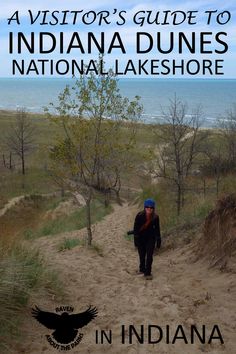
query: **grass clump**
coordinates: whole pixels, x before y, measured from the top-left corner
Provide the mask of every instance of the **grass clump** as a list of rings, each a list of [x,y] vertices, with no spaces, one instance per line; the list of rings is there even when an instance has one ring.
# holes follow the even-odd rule
[[[104,257],[103,250],[101,246],[95,243],[94,242],[91,246],[91,249],[95,251],[99,256]]]
[[[42,288],[57,294],[62,290],[59,285],[56,275],[51,273],[45,266],[42,258],[37,251],[25,248],[16,243],[10,250],[1,245],[0,258],[0,339],[0,353],[3,349],[6,353],[7,348],[19,338],[20,334],[20,328],[22,316],[24,316],[27,304],[30,297],[33,293]]]
[[[66,250],[70,250],[77,246],[78,245],[83,245],[83,242],[82,241],[78,239],[74,239],[64,238],[62,242],[60,243],[58,247],[58,251],[61,252]]]
[[[58,247],[58,251],[61,252],[68,250],[70,250],[79,245],[82,246],[86,246],[86,244],[85,240],[78,239],[72,238],[64,238],[62,242],[60,243]],[[102,247],[99,245],[95,243],[93,243],[89,248],[94,251],[100,256],[102,257],[104,256]]]

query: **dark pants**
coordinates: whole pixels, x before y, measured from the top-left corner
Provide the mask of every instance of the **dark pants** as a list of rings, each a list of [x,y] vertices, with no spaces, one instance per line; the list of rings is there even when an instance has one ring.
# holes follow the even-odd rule
[[[138,250],[140,263],[139,268],[140,272],[142,272],[146,275],[150,275],[151,273],[153,258],[153,254],[155,246],[155,239],[152,237],[148,237],[150,238],[140,238],[138,241]]]

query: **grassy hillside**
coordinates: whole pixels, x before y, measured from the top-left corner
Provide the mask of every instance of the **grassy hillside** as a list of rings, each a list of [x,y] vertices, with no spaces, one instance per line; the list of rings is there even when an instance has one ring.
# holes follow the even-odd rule
[[[58,186],[54,184],[50,176],[48,151],[50,146],[54,143],[57,136],[60,131],[58,127],[47,119],[45,115],[35,114],[29,114],[31,121],[35,128],[34,145],[34,149],[26,158],[26,176],[21,176],[20,163],[18,156],[13,155],[13,161],[14,169],[11,171],[3,166],[2,154],[8,162],[9,152],[4,141],[10,126],[16,120],[16,113],[8,111],[0,111],[0,128],[3,133],[0,137],[0,148],[1,152],[0,171],[0,207],[4,205],[7,200],[15,196],[29,194],[40,194],[51,193],[59,190]],[[175,224],[175,204],[174,187],[167,181],[159,180],[160,187],[152,184],[150,176],[144,168],[150,158],[150,152],[158,150],[161,142],[160,138],[153,134],[154,130],[158,130],[158,126],[139,123],[137,126],[136,143],[136,147],[132,152],[131,158],[133,166],[133,170],[127,171],[123,171],[122,180],[123,185],[132,190],[143,190],[140,196],[141,201],[145,196],[152,195],[156,197],[160,206],[160,211],[163,215],[164,220],[171,219],[170,223]],[[216,192],[216,180],[213,174],[203,178],[195,174],[188,177],[185,207],[182,211],[182,216],[188,218],[189,214],[194,215],[198,214],[198,209],[206,209],[201,205],[207,205],[207,210],[218,197],[224,194],[231,193],[236,190],[234,173],[224,173],[220,176],[218,196]],[[217,130],[211,130],[208,135],[207,141],[215,144],[222,143],[220,136]],[[204,163],[206,158],[203,154],[199,153],[197,158],[193,167],[195,171]],[[124,124],[123,131],[124,142],[128,137],[129,133]],[[128,197],[128,192],[123,195]],[[164,221],[164,225],[169,223]]]

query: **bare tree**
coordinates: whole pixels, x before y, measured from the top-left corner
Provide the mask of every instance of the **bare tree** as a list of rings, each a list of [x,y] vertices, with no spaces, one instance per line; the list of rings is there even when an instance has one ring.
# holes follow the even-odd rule
[[[14,166],[12,162],[12,152],[10,151],[8,159],[8,162],[7,159],[4,153],[2,155],[3,162],[3,166],[7,169],[9,169],[11,172],[14,168]]]
[[[233,170],[236,166],[236,104],[234,104],[226,113],[225,117],[218,120],[218,125],[220,128],[225,141],[224,141],[226,148],[227,146],[228,154],[228,162],[231,167]]]
[[[179,216],[181,208],[184,206],[185,196],[185,191],[186,179],[189,174],[195,158],[199,150],[199,147],[206,134],[205,132],[200,134],[199,130],[200,126],[202,113],[200,107],[198,107],[190,114],[188,114],[187,107],[184,103],[179,100],[175,96],[173,100],[170,100],[170,104],[167,110],[163,112],[164,124],[158,127],[155,132],[156,136],[161,143],[158,147],[156,156],[157,160],[154,166],[153,173],[155,177],[160,177],[169,180],[174,184],[176,192],[176,197],[177,213]]]
[[[209,140],[205,141],[202,147],[202,151],[205,156],[204,163],[200,165],[200,172],[203,179],[205,176],[209,176],[214,177],[215,181],[216,194],[218,198],[219,192],[220,182],[223,175],[229,171],[229,167],[226,155],[224,149],[222,148],[223,144],[220,136],[218,136],[218,140]]]
[[[20,158],[21,164],[21,169],[22,175],[25,175],[26,165],[26,157],[33,149],[34,143],[33,145],[35,134],[35,130],[29,117],[25,109],[23,107],[17,111],[16,118],[15,122],[11,125],[8,133],[5,139],[5,142],[10,151]]]

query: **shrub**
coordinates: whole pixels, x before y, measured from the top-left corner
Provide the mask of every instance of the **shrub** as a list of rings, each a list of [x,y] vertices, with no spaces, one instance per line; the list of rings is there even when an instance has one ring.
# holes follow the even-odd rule
[[[63,240],[58,247],[58,249],[61,253],[61,251],[69,250],[77,246],[78,245],[84,244],[83,243],[82,241],[78,239],[74,239],[64,238]]]

